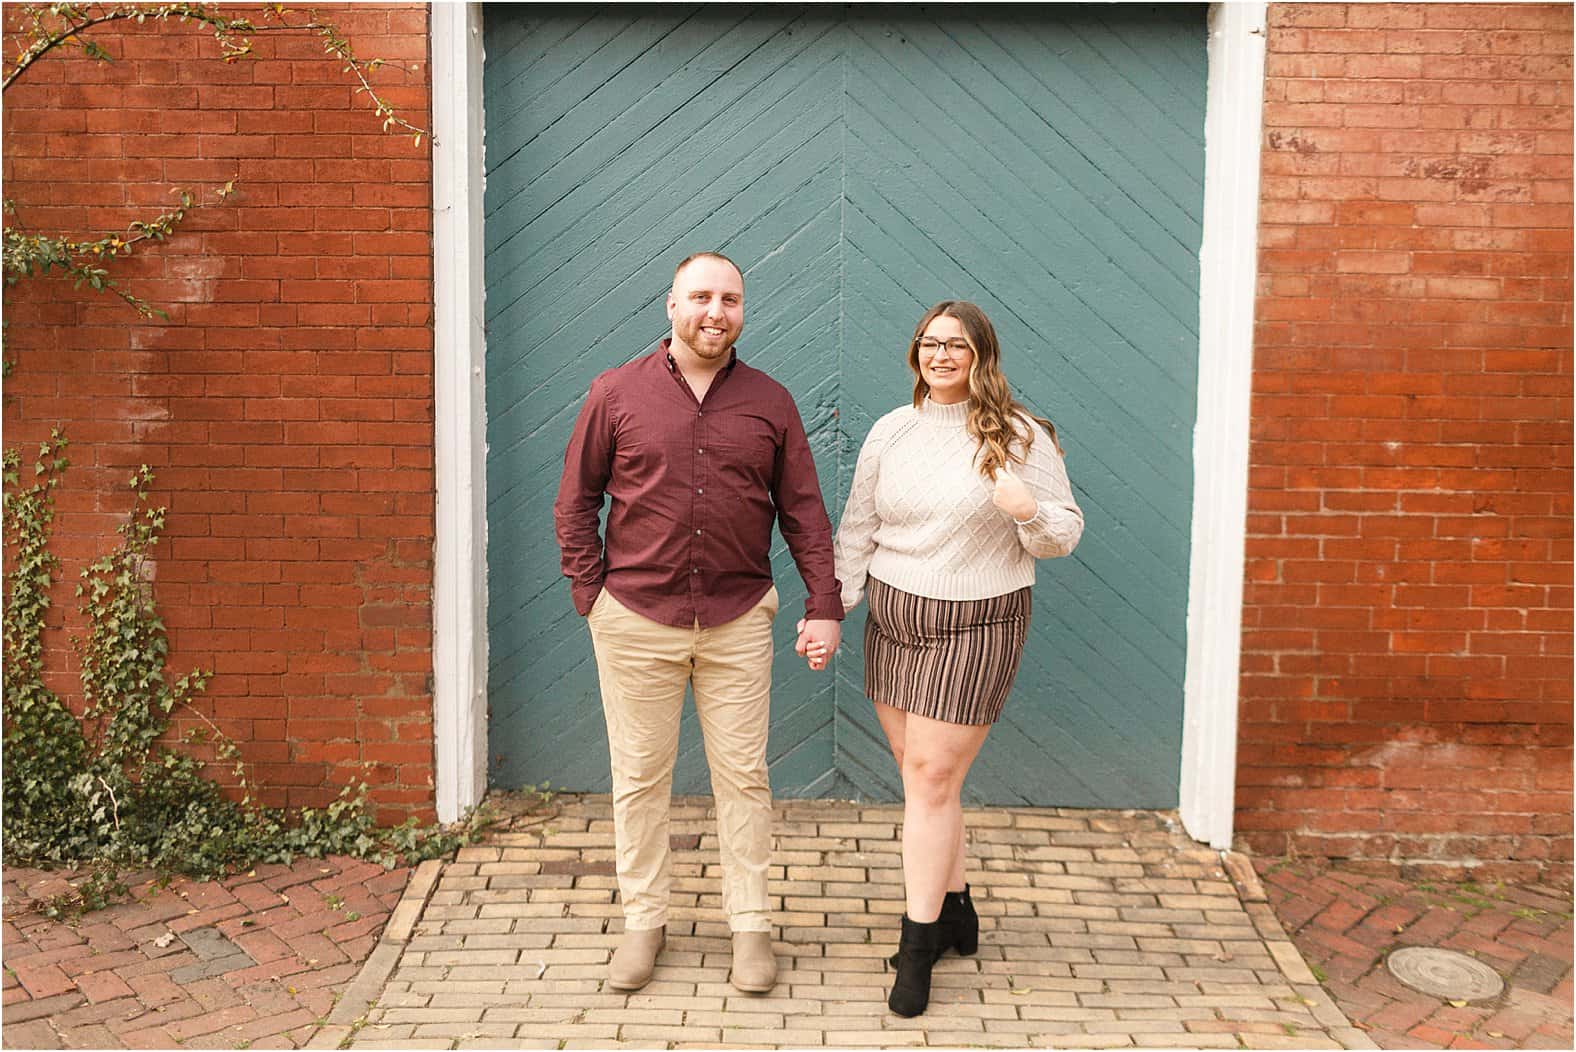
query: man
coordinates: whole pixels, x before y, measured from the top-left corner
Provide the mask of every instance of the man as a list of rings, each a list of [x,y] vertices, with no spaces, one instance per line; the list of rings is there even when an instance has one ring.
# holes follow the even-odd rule
[[[596,377],[573,430],[555,507],[556,532],[576,609],[588,619],[597,661],[612,767],[617,872],[625,917],[625,934],[609,965],[609,987],[636,990],[648,982],[663,944],[670,892],[669,825],[671,786],[686,682],[693,690],[715,796],[723,871],[722,898],[732,934],[731,984],[747,992],[768,992],[777,980],[766,876],[770,853],[770,792],[765,761],[772,653],[771,625],[779,604],[768,561],[774,518],[809,591],[800,646],[820,643],[828,655],[837,649],[843,611],[834,571],[830,526],[802,422],[787,389],[739,360],[733,346],[743,326],[744,287],[741,270],[719,253],[699,253],[679,263],[666,304],[672,332],[654,352]],[[610,498],[605,543],[597,528],[604,495]]]

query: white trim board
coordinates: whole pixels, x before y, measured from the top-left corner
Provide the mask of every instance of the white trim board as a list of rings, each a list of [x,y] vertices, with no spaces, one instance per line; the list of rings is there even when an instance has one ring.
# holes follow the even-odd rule
[[[1179,814],[1189,835],[1221,850],[1230,848],[1233,829],[1245,535],[1265,37],[1266,3],[1215,3],[1209,9],[1208,74],[1205,129],[1205,206],[1201,252],[1199,385],[1194,441],[1194,482]]]
[[[1266,3],[1212,3],[1209,12],[1204,231],[1201,249],[1200,352],[1180,791],[1181,818],[1189,834],[1218,848],[1229,847],[1232,835],[1245,521]],[[485,505],[485,444],[482,222],[482,21],[480,4],[432,4],[437,525],[434,601],[434,714],[439,818],[447,822],[481,799],[487,789]]]
[[[487,695],[484,351],[482,25],[480,4],[441,2],[430,5],[430,40],[432,53],[436,531],[433,604],[433,702],[437,813],[440,821],[452,822],[484,796],[487,788]]]

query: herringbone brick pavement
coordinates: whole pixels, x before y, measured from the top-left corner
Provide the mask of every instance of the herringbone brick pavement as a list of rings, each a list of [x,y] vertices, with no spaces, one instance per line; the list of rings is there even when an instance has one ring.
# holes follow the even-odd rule
[[[296,1048],[308,1041],[332,1007],[338,988],[351,981],[372,949],[411,872],[408,868],[389,869],[349,858],[336,857],[265,866],[223,881],[201,882],[179,879],[163,887],[146,879],[133,889],[132,899],[71,921],[55,921],[26,905],[66,891],[66,875],[18,867],[5,869],[3,1026],[0,1041],[7,1048]]]
[[[1510,886],[1408,881],[1307,862],[1261,859],[1255,862],[1270,902],[1292,940],[1335,1001],[1381,1048],[1573,1048],[1572,971],[1573,949],[1571,890],[1544,886]],[[1384,963],[1389,951],[1410,946],[1433,946],[1468,954],[1495,969],[1507,983],[1503,995],[1488,1002],[1447,1002],[1404,986],[1391,975]]]

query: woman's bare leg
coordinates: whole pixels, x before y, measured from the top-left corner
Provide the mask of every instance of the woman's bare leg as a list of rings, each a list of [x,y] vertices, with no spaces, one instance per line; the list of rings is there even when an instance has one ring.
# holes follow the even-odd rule
[[[889,747],[901,773],[903,767],[904,749],[908,712],[876,700],[873,704],[879,722],[889,743]],[[966,831],[963,825],[960,808],[958,823],[957,846],[946,889],[951,892],[962,892],[966,886]]]
[[[957,877],[963,845],[961,791],[967,772],[990,730],[989,725],[959,725],[905,713],[902,774],[904,786],[903,860],[907,912],[910,919],[924,924],[938,919],[944,894]]]

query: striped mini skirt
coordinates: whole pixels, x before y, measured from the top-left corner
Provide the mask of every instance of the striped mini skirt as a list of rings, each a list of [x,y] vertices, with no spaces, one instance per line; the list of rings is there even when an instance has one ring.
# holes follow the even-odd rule
[[[869,698],[921,716],[957,724],[982,725],[996,722],[1019,668],[1031,613],[1031,587],[983,600],[953,601],[928,598],[907,593],[873,578],[866,579],[869,609],[864,638],[865,693]]]

